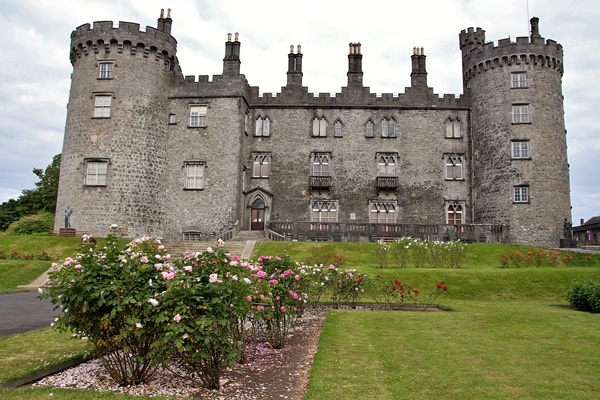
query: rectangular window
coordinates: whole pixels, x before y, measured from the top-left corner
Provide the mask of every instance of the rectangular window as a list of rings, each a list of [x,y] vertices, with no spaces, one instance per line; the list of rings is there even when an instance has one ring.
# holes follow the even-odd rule
[[[512,105],[512,123],[518,124],[521,123],[531,123],[529,105],[527,104],[522,105]]]
[[[515,186],[514,189],[514,202],[517,203],[525,203],[529,202],[529,187],[527,186]]]
[[[94,112],[93,116],[96,118],[110,118],[111,114],[112,95],[101,94],[103,95],[94,95]]]
[[[461,122],[459,118],[448,117],[445,122],[446,138],[461,138]]]
[[[387,153],[378,154],[378,177],[396,177],[396,154]]]
[[[339,120],[335,122],[334,127],[334,137],[341,137],[343,136],[342,129],[342,124]]]
[[[108,160],[86,160],[86,167],[85,186],[106,186],[107,175],[108,167]]]
[[[446,180],[460,180],[464,179],[463,170],[463,156],[459,155],[445,155],[446,176]]]
[[[338,212],[337,205],[335,201],[313,201],[311,208],[311,222],[336,223],[338,216]]]
[[[252,178],[267,178],[269,175],[270,165],[270,155],[267,153],[263,153],[259,154],[253,154],[253,169]]]
[[[464,223],[463,216],[463,207],[461,204],[449,203],[446,209],[447,220],[447,224],[452,225],[460,225]]]
[[[511,74],[511,88],[527,88],[528,86],[527,73],[525,72],[516,72]]]
[[[185,189],[193,189],[198,190],[204,188],[204,172],[206,166],[204,162],[200,161],[190,161],[184,163],[185,175]]]
[[[270,136],[270,118],[268,117],[263,118],[261,117],[256,118],[255,136]]]
[[[512,158],[530,158],[530,156],[529,141],[513,141],[512,144]]]
[[[104,79],[109,79],[113,78],[113,69],[114,63],[112,62],[101,62],[99,65],[99,78]]]
[[[392,138],[397,136],[396,135],[395,120],[386,118],[382,120],[382,134],[381,132],[382,137],[388,137]]]
[[[207,105],[191,105],[190,108],[190,127],[206,127],[207,121]]]
[[[327,123],[326,119],[324,117],[318,118],[318,117],[313,119],[313,131],[312,136],[315,137],[326,137],[327,135],[326,133]]]
[[[389,224],[392,223],[396,223],[396,204],[392,202],[375,202],[377,203],[372,203],[370,207],[369,220],[370,223],[385,223]]]
[[[329,153],[314,153],[313,157],[312,170],[312,176],[330,176],[330,166],[329,161],[330,157]]]
[[[373,137],[374,137],[374,126],[373,122],[369,120],[366,124],[366,127],[365,136],[370,138]]]

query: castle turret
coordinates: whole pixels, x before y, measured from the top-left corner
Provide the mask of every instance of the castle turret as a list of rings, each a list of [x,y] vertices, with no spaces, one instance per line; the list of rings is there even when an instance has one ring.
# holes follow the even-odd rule
[[[562,93],[563,55],[562,46],[551,40],[545,40],[539,33],[538,18],[531,18],[531,37],[517,37],[515,41],[503,39],[497,43],[485,43],[485,30],[470,28],[460,33],[460,47],[462,51],[463,83],[472,112],[471,123],[473,153],[473,170],[474,220],[480,223],[503,223],[510,227],[513,242],[557,246],[562,236],[562,221],[566,218],[571,221],[570,189]]]
[[[171,24],[170,12],[165,19],[162,11],[156,28],[148,27],[142,32],[138,23],[122,22],[116,28],[111,20],[82,25],[72,32],[70,57],[73,68],[63,148],[57,208],[56,228],[61,226],[62,210],[69,206],[73,209],[71,224],[75,229],[97,235],[105,235],[111,223],[121,225],[132,235],[152,234],[161,237],[162,227],[161,194],[162,190],[168,117],[163,110],[168,110],[168,93],[170,80],[179,70],[176,54],[177,42],[170,34]]]
[[[363,86],[362,56],[361,51],[361,43],[349,43],[348,67],[348,71],[347,75],[348,79],[348,86]]]

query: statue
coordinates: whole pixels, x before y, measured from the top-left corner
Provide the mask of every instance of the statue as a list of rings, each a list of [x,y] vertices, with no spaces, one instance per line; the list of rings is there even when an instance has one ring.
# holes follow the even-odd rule
[[[68,205],[67,208],[64,212],[65,229],[66,228],[71,228],[70,221],[70,215],[71,215],[73,210],[72,210]]]
[[[564,220],[563,227],[563,234],[565,239],[571,239],[572,237],[572,223],[570,222],[565,218]]]

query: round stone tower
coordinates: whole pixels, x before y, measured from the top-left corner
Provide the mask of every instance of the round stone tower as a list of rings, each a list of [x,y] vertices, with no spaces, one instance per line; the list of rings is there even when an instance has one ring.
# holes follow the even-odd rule
[[[478,223],[499,223],[506,224],[513,242],[552,246],[558,246],[563,234],[563,220],[571,220],[570,188],[562,91],[563,51],[561,44],[540,37],[537,18],[531,18],[531,37],[517,37],[515,41],[504,39],[495,44],[485,42],[485,32],[481,28],[464,30],[460,34],[464,92],[471,105],[471,132],[473,155],[473,170],[474,220]]]
[[[71,228],[95,235],[106,235],[111,224],[118,224],[131,236],[148,235],[160,236],[163,216],[161,208],[161,184],[164,171],[168,122],[168,88],[174,76],[180,73],[176,53],[177,42],[171,35],[172,19],[161,11],[157,28],[149,27],[141,32],[139,24],[122,22],[115,28],[111,20],[82,25],[72,32],[70,58],[73,68],[63,147],[55,229],[61,228],[64,220],[63,212],[69,205],[73,210],[70,221]]]

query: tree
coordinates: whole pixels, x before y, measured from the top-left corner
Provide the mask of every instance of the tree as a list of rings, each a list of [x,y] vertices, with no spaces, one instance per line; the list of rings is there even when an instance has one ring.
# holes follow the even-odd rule
[[[23,190],[21,196],[16,200],[10,199],[0,205],[0,230],[4,231],[13,222],[22,217],[43,212],[55,213],[60,171],[61,154],[57,154],[53,158],[52,162],[43,170],[39,168],[34,168],[33,173],[40,179],[35,184],[36,188]]]

